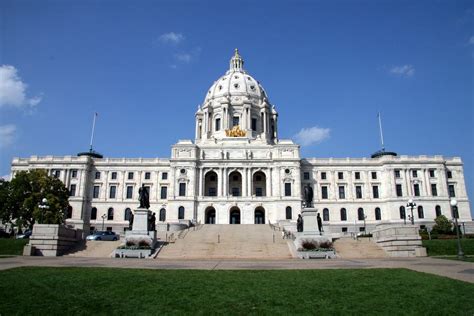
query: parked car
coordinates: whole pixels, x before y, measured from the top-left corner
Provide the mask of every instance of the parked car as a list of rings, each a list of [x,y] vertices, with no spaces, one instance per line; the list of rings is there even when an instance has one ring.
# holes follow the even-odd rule
[[[119,236],[114,233],[115,232],[107,231],[98,231],[93,234],[86,237],[86,240],[96,240],[111,241],[115,241],[119,239]]]
[[[16,237],[16,239],[29,239],[32,233],[32,231],[31,230],[27,230],[22,234],[18,234]]]

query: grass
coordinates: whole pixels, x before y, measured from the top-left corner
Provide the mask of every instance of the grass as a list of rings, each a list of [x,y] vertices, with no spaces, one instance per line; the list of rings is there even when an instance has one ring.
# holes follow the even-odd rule
[[[474,314],[473,284],[403,269],[318,270],[213,271],[197,270],[149,270],[94,268],[51,268],[29,267],[0,271],[0,315],[21,314],[119,314],[123,315],[150,314],[229,314],[233,315],[260,314],[389,314],[461,314],[470,315]]]
[[[429,256],[448,256],[457,254],[457,239],[436,239],[434,240],[423,240],[423,246],[427,248],[427,252]],[[465,255],[474,255],[474,239],[461,239],[461,245]]]
[[[442,259],[457,260],[461,261],[474,262],[474,256],[466,256],[462,259],[458,259],[457,256],[435,256],[434,258]]]
[[[27,239],[2,239],[4,238],[0,239],[0,255],[22,255],[23,253],[23,247],[27,244],[29,240]]]

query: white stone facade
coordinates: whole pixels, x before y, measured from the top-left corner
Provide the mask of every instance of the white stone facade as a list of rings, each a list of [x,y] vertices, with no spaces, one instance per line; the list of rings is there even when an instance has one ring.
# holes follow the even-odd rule
[[[411,212],[406,208],[407,200],[412,197],[422,210],[414,209],[415,224],[430,226],[438,213],[452,218],[449,202],[449,190],[458,200],[459,222],[464,223],[471,229],[472,221],[461,159],[420,156],[416,157],[383,155],[377,158],[345,159],[301,158],[298,145],[289,140],[279,140],[277,125],[278,115],[260,84],[243,70],[243,61],[237,51],[230,61],[230,69],[211,86],[196,113],[195,143],[185,139],[172,146],[171,159],[96,158],[89,156],[41,157],[15,158],[12,163],[12,174],[18,171],[41,168],[60,178],[72,192],[70,199],[72,211],[67,222],[85,230],[108,228],[120,233],[129,227],[127,212],[138,208],[138,188],[144,183],[150,190],[150,209],[156,213],[157,222],[173,223],[194,221],[204,223],[227,224],[231,223],[252,224],[294,220],[301,211],[302,187],[310,184],[314,190],[314,204],[325,220],[324,225],[334,234],[358,232],[366,225],[368,232],[380,223],[403,223]],[[405,207],[406,218],[401,217],[400,206]],[[345,209],[345,218],[340,210]]]

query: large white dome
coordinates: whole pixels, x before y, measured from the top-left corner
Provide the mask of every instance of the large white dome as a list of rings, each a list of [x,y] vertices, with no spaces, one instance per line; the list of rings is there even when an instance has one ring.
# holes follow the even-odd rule
[[[238,96],[261,101],[268,98],[263,88],[258,81],[246,72],[243,68],[243,61],[236,48],[235,53],[230,62],[230,69],[216,81],[213,84],[207,92],[204,104],[215,99],[219,99],[225,97],[229,97]]]

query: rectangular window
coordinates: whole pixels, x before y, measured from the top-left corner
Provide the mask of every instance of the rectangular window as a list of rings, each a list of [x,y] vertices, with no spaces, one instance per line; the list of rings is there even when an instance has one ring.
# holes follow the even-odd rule
[[[52,173],[53,177],[57,178],[61,177],[60,176],[61,171],[59,170],[53,170]]]
[[[360,179],[360,172],[355,172],[355,179],[358,180]]]
[[[145,175],[145,179],[148,180],[151,178],[151,173],[150,172],[146,172]]]
[[[234,116],[232,121],[233,125],[234,126],[238,126],[239,124],[239,118],[238,116]]]
[[[251,123],[251,127],[253,131],[257,131],[257,120],[256,118],[252,118]]]
[[[340,186],[338,187],[339,193],[339,199],[345,199],[345,188],[344,186]]]
[[[362,187],[360,186],[356,186],[356,198],[358,199],[362,199]]]
[[[429,172],[429,176],[432,178],[436,177],[435,176],[435,169],[430,169]]]
[[[373,180],[377,179],[377,172],[371,172],[371,175],[372,179],[375,179]]]
[[[128,180],[133,180],[134,176],[134,173],[132,172],[128,172]]]
[[[98,171],[96,171],[95,174],[95,179],[100,179],[101,175],[102,174]]]
[[[338,179],[341,180],[345,177],[343,177],[343,172],[338,172]]]
[[[186,183],[179,183],[179,196],[186,196]]]
[[[111,175],[111,179],[115,180],[116,178],[117,180],[117,172],[112,172]]]
[[[419,184],[414,184],[414,196],[420,196],[420,191]]]
[[[401,170],[397,169],[393,172],[395,173],[395,178],[400,178],[401,176],[400,175],[400,171]]]
[[[162,175],[162,180],[167,180],[168,178],[168,173],[167,172],[163,172]]]
[[[76,192],[76,184],[71,184],[70,186],[69,195],[71,196],[75,196]]]
[[[290,196],[292,195],[291,190],[291,183],[285,183],[285,196]]]
[[[437,192],[437,185],[435,184],[431,184],[431,188],[432,196],[436,196],[438,195]]]
[[[378,186],[374,186],[372,187],[373,191],[373,198],[378,199],[379,197],[379,190]]]
[[[77,170],[71,170],[71,177],[73,178],[77,178]]]
[[[132,199],[133,197],[133,186],[127,186],[126,198],[128,199]]]
[[[326,172],[321,172],[321,179],[324,180],[326,179]]]
[[[109,197],[109,198],[114,199],[116,198],[116,186],[110,186]]]
[[[453,197],[457,196],[455,194],[455,189],[454,185],[448,185],[449,197]]]
[[[412,174],[413,178],[417,178],[418,174],[417,176],[417,170],[412,170]]]
[[[328,187],[326,186],[322,186],[321,189],[321,198],[324,199],[328,199]]]
[[[233,187],[232,190],[232,196],[240,196],[240,191],[239,187]]]
[[[309,180],[310,178],[309,172],[304,172],[303,176],[304,174],[304,180]]]
[[[447,171],[447,178],[452,178],[452,171]]]
[[[347,233],[348,229],[347,227],[342,227],[341,230],[343,233]]]
[[[160,198],[163,199],[167,199],[167,186],[163,186],[161,187]]]
[[[215,131],[219,131],[220,130],[221,120],[220,118],[216,118],[215,123]]]
[[[396,184],[396,193],[397,197],[401,197],[403,196],[402,189],[402,185],[400,184]]]
[[[254,190],[256,190],[255,192],[257,197],[259,197],[263,196],[263,192],[262,188],[258,187]]]
[[[94,186],[93,189],[93,198],[99,198],[100,190],[100,186]]]

